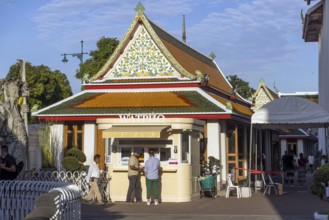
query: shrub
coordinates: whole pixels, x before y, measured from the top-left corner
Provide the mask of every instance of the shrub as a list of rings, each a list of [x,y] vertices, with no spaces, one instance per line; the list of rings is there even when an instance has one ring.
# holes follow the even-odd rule
[[[314,172],[313,177],[314,182],[312,186],[310,188],[310,192],[320,197],[321,198],[323,198],[325,194],[325,186],[328,186],[329,178],[329,164],[325,164],[319,168]]]
[[[70,148],[66,153],[64,158],[61,163],[62,163],[62,166],[68,171],[73,171],[71,172],[78,171],[84,171],[86,170],[84,165],[82,164],[86,161],[86,157],[84,153],[80,150],[76,148]]]
[[[72,148],[70,149],[69,149],[66,153],[67,156],[71,156],[75,157],[82,163],[86,162],[86,155],[80,150],[76,148]]]
[[[68,171],[75,171],[80,170],[80,165],[79,161],[76,157],[70,156],[66,156],[68,157],[64,157],[64,158],[61,163],[62,163],[63,167]]]
[[[329,180],[329,164],[326,164],[324,165],[319,168],[314,172],[313,177],[315,183],[322,183],[327,184]]]
[[[310,191],[311,193],[320,197],[321,200],[325,194],[325,187],[321,184],[315,183],[310,186]]]

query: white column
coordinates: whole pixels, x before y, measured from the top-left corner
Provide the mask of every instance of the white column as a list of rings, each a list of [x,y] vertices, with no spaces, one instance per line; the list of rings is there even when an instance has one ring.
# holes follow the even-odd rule
[[[174,144],[174,148],[176,145],[177,149],[177,153],[178,157],[177,159],[178,163],[182,163],[182,138],[183,140],[182,136],[182,132],[181,134],[182,131],[181,130],[179,134],[177,134],[177,142],[179,143]]]
[[[281,157],[284,155],[287,148],[287,141],[284,139],[283,139],[279,142],[281,142]]]
[[[297,142],[297,157],[299,157],[299,153],[303,153],[304,155],[304,141],[302,139],[298,139]]]
[[[220,159],[223,167],[222,168],[221,175],[221,179],[225,181],[226,181],[227,172],[227,153],[226,148],[227,150],[226,141],[226,121],[220,121],[220,147],[219,145],[220,152]]]
[[[329,111],[329,85],[328,87],[329,81],[329,61],[328,63],[329,55],[329,0],[323,0],[323,22],[320,34],[319,41],[319,104]],[[319,145],[319,150],[323,149],[322,150],[325,155],[326,153],[326,143],[325,138],[324,129],[319,129],[318,135]]]
[[[51,137],[52,145],[55,152],[54,153],[55,157],[56,155],[56,166],[58,170],[62,170],[61,162],[64,157],[64,150],[63,146],[64,146],[63,140],[64,136],[64,124],[62,123],[54,123],[51,127]]]
[[[87,165],[89,165],[93,162],[93,158],[95,153],[96,133],[96,126],[94,122],[85,122],[84,127],[84,152],[86,156],[87,161],[86,162]]]
[[[192,136],[190,132],[188,135],[188,158],[187,158],[190,164],[192,164],[192,155],[191,157],[192,153],[192,148],[191,150],[192,146]]]
[[[208,157],[212,156],[220,160],[223,167],[221,171],[221,173],[217,180],[218,184],[217,188],[220,189],[220,184],[222,180],[226,181],[226,163],[227,165],[226,156],[226,126],[225,122],[212,121],[208,121],[210,122],[207,122],[207,153]]]
[[[220,157],[220,126],[218,121],[213,121],[215,122],[208,122],[207,125],[207,157],[212,156],[219,159]]]

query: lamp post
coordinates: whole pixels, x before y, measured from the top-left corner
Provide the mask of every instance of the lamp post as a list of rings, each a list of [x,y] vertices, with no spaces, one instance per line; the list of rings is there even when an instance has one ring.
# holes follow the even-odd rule
[[[310,2],[314,0],[305,0],[307,3],[307,5],[310,5]]]
[[[83,52],[83,45],[84,41],[82,40],[80,41],[81,45],[81,52],[79,53],[64,53],[60,55],[63,56],[64,56],[62,61],[63,63],[67,63],[68,61],[67,56],[69,55],[75,57],[77,57],[80,61],[80,66],[83,62],[83,57],[85,54],[89,54],[85,52]]]

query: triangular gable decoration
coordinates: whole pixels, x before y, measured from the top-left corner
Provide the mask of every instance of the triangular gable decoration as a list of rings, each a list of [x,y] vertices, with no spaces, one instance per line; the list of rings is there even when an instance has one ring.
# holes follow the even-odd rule
[[[175,77],[177,78],[181,76],[173,66],[166,58],[151,37],[143,25],[139,25],[139,26],[134,35],[134,37],[129,43],[125,49],[124,53],[118,59],[112,69],[111,69],[105,74],[103,79],[119,78],[154,77]]]
[[[170,77],[183,79],[195,79],[195,76],[182,67],[163,44],[153,29],[148,19],[144,14],[145,9],[140,2],[135,9],[137,13],[133,21],[125,35],[109,59],[101,69],[93,76],[88,80],[91,82],[100,80],[103,81],[107,79],[120,78],[125,78],[148,77],[146,78],[163,77],[167,78]]]

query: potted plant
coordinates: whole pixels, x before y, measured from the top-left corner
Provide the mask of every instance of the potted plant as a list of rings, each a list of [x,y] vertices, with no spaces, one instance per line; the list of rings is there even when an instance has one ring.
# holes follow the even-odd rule
[[[201,165],[201,176],[217,175],[219,174],[221,169],[222,169],[222,165],[220,160],[215,158],[216,157],[210,156],[208,157],[208,161],[204,161]]]
[[[39,144],[40,146],[42,162],[41,166],[41,170],[44,171],[52,171],[56,170],[56,149],[54,149],[52,142],[50,129],[51,125],[48,123],[44,123],[46,124],[41,124],[38,129]]]
[[[213,157],[214,156],[208,156],[208,161],[204,161],[201,165],[201,177],[199,178],[200,188],[200,198],[205,195],[205,192],[209,192],[211,197],[215,198],[217,194],[217,184],[216,186],[217,180],[217,176],[222,168],[222,165],[220,160]]]
[[[329,220],[329,211],[323,211],[321,212],[315,212],[314,215],[314,219],[317,220]]]

